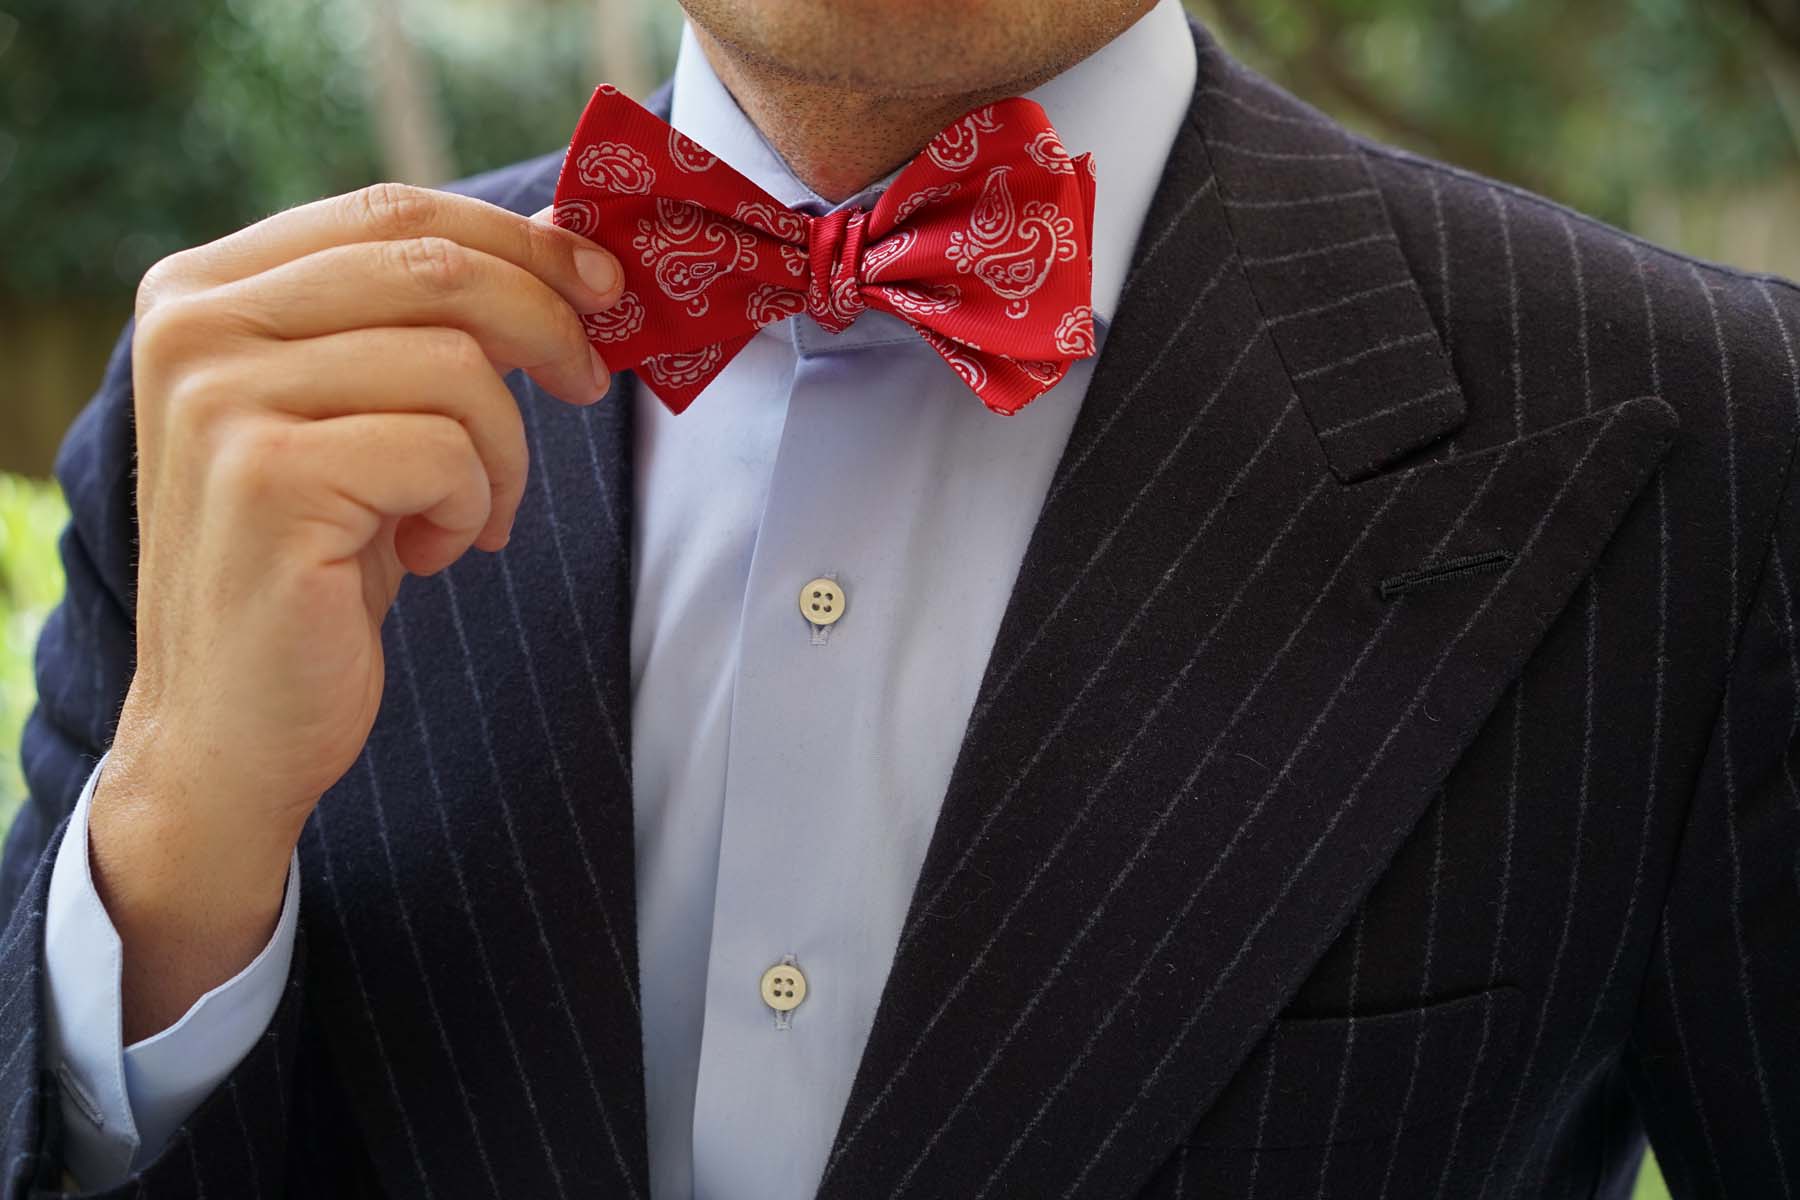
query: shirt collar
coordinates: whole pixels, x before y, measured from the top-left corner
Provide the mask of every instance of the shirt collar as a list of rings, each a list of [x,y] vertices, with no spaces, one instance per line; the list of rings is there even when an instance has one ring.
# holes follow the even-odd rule
[[[1178,131],[1190,104],[1197,75],[1197,53],[1179,0],[1160,0],[1152,9],[1110,43],[1024,96],[1042,106],[1071,155],[1092,152],[1096,165],[1092,305],[1103,326],[1115,311],[1138,235]],[[713,70],[689,25],[684,25],[674,73],[670,123],[786,205],[818,214],[834,208],[800,182],[738,105]],[[899,169],[835,207],[859,204],[867,208],[898,173]],[[887,325],[859,319],[841,338],[866,325]],[[870,327],[864,337],[884,332]]]

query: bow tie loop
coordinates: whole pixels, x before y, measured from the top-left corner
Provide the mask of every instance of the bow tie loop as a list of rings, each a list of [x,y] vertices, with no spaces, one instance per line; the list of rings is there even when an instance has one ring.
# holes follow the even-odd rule
[[[992,411],[1011,414],[1060,381],[1073,361],[1096,352],[1090,296],[1094,176],[1092,156],[1069,157],[1039,105],[1022,99],[1003,100],[970,113],[941,132],[902,170],[870,210],[852,206],[816,218],[787,208],[725,163],[610,86],[602,85],[590,100],[565,155],[552,220],[614,250],[625,272],[625,290],[614,308],[581,317],[589,339],[614,370],[637,369],[669,409],[681,413],[763,325],[805,313],[830,333],[840,333],[870,308],[907,322]]]
[[[810,219],[808,250],[809,281],[806,296],[806,311],[820,326],[833,333],[841,333],[868,307],[863,297],[861,277],[864,241],[869,218],[868,210],[853,207]]]

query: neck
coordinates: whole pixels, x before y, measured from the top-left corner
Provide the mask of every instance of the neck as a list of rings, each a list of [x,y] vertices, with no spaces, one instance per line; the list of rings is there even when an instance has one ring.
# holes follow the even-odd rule
[[[1053,68],[1036,77],[1009,81],[977,91],[928,96],[879,95],[797,78],[740,55],[696,26],[697,39],[715,73],[745,113],[802,183],[831,204],[843,201],[911,159],[940,130],[975,107],[1030,90],[1057,73]]]

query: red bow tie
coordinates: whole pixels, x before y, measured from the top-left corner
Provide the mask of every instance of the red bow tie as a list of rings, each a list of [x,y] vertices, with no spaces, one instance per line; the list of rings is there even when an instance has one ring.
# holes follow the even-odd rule
[[[867,210],[851,207],[817,218],[788,209],[726,164],[609,85],[600,86],[586,107],[564,160],[555,195],[554,222],[612,248],[625,269],[625,291],[614,308],[581,317],[591,341],[614,370],[637,368],[672,412],[681,413],[763,325],[804,312],[835,333],[869,308],[907,320],[994,412],[1011,414],[1060,381],[1072,361],[1095,353],[1090,291],[1094,175],[1091,155],[1070,158],[1039,105],[1016,97],[975,110],[940,132]]]

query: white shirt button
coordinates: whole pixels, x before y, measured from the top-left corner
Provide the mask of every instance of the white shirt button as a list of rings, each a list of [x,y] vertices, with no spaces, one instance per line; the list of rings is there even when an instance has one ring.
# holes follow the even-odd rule
[[[846,593],[836,581],[820,577],[813,579],[800,590],[799,603],[802,614],[808,621],[817,626],[825,626],[835,623],[844,613],[847,601]]]
[[[803,973],[793,963],[778,963],[766,969],[761,980],[761,994],[765,1002],[778,1012],[788,1012],[797,1007],[805,998],[807,991],[807,981]]]

